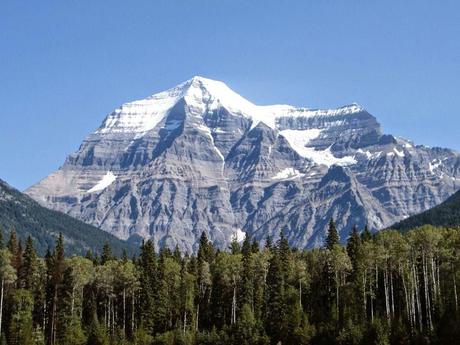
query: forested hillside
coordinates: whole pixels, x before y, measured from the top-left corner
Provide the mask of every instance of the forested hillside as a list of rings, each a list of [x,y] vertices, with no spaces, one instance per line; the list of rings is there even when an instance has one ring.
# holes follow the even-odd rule
[[[355,228],[345,247],[339,245],[335,224],[331,221],[325,248],[303,251],[290,248],[283,234],[274,244],[269,238],[264,249],[247,237],[241,245],[234,241],[227,252],[217,250],[203,232],[197,256],[184,256],[177,250],[161,249],[157,254],[152,241],[143,243],[139,257],[131,259],[126,255],[118,259],[112,255],[110,247],[106,245],[101,256],[65,257],[64,238],[60,236],[54,250],[41,259],[36,256],[32,239],[28,238],[24,251],[20,248],[14,232],[0,251],[0,271],[3,301],[0,305],[0,324],[2,344],[94,345],[99,344],[317,344],[456,344],[460,336],[458,285],[460,281],[460,229],[442,230],[427,226],[404,234],[394,231],[384,231],[373,236],[366,229],[361,236]]]
[[[412,216],[392,226],[393,229],[404,231],[427,224],[437,226],[453,227],[460,226],[460,191],[453,195],[444,202],[437,206],[420,214]]]
[[[124,248],[131,254],[137,251],[136,247],[117,238],[93,226],[84,223],[64,214],[43,207],[29,197],[21,193],[4,182],[0,179],[0,232],[5,236],[11,229],[15,229],[19,238],[24,242],[29,235],[33,238],[37,252],[41,255],[44,255],[47,249],[53,247],[59,233],[63,233],[65,240],[65,246],[68,254],[78,254],[83,255],[88,251],[100,252],[104,243],[108,241],[116,254],[121,255]]]

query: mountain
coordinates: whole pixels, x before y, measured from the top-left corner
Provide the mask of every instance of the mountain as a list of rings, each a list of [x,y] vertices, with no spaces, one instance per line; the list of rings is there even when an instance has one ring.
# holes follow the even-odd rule
[[[397,223],[390,227],[393,229],[405,231],[424,225],[430,225],[444,227],[460,227],[460,190],[441,204],[419,214],[412,216]]]
[[[64,235],[66,254],[76,254],[85,255],[88,250],[100,253],[103,245],[107,242],[110,244],[115,254],[120,255],[125,248],[129,253],[137,253],[137,247],[120,240],[113,236],[101,230],[77,220],[67,215],[43,207],[26,195],[13,188],[0,179],[0,226],[4,239],[8,238],[10,229],[15,228],[20,239],[24,242],[29,234],[34,240],[35,247],[40,255],[44,255],[47,249],[54,247],[56,239],[61,232]]]
[[[320,245],[325,237],[327,224],[331,217],[336,218],[342,240],[346,239],[353,225],[363,226],[367,224],[374,230],[381,229],[411,215],[419,213],[443,201],[460,187],[460,155],[448,149],[426,147],[384,133],[377,119],[359,105],[353,104],[335,109],[309,109],[284,105],[258,106],[243,98],[221,82],[199,77],[195,77],[175,87],[140,100],[124,104],[106,117],[101,126],[84,140],[78,151],[70,155],[60,169],[27,190],[27,194],[42,204],[99,227],[124,240],[137,236],[153,239],[157,245],[177,246],[188,252],[196,250],[198,238],[204,230],[219,247],[226,248],[235,233],[242,238],[246,232],[261,242],[269,235],[276,239],[283,230],[291,245],[304,248]]]

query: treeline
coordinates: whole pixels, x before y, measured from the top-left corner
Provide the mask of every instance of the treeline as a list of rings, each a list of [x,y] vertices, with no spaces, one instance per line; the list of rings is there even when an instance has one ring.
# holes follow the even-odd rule
[[[6,245],[0,244],[0,275],[1,279],[0,316],[1,344],[93,345],[118,344],[341,344],[455,344],[460,338],[458,286],[460,275],[460,229],[441,229],[428,226],[403,234],[393,231],[386,231],[373,235],[366,229],[361,233],[355,228],[345,246],[341,246],[335,224],[331,220],[325,247],[306,251],[291,249],[282,233],[274,244],[268,237],[263,248],[247,236],[242,245],[234,241],[228,251],[218,251],[203,232],[197,256],[188,256],[162,247],[157,254],[151,241],[143,242],[139,257],[114,258],[107,244],[99,257],[94,255],[66,257],[64,251],[64,238],[60,236],[53,251],[49,251],[44,258],[37,257],[32,239],[21,245],[13,230]]]

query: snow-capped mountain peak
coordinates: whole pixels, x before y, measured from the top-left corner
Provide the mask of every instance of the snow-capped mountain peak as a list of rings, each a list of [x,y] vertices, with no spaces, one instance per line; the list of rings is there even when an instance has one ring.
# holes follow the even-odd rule
[[[196,76],[168,90],[155,94],[144,99],[126,103],[107,116],[102,125],[96,132],[100,134],[129,133],[141,134],[154,129],[177,103],[181,99],[185,100],[188,106],[202,114],[206,111],[211,111],[222,107],[233,113],[249,118],[252,122],[252,129],[261,121],[274,130],[278,118],[289,116],[298,117],[330,116],[347,115],[362,111],[364,109],[355,103],[347,106],[335,109],[320,109],[298,108],[293,106],[280,104],[260,106],[253,103],[241,96],[230,88],[223,82],[206,78],[200,76]]]
[[[123,239],[142,237],[153,239],[157,246],[176,246],[188,252],[196,250],[200,234],[205,230],[215,244],[226,249],[237,228],[258,240],[284,232],[292,245],[302,247],[319,245],[324,239],[328,221],[332,217],[336,219],[342,238],[346,238],[353,225],[363,226],[367,224],[376,231],[407,216],[424,210],[443,200],[460,187],[460,154],[447,149],[429,148],[384,133],[376,118],[355,103],[334,109],[316,109],[279,105],[259,106],[241,96],[222,82],[200,77],[194,77],[174,87],[141,100],[126,103],[107,116],[100,128],[85,139],[77,152],[69,155],[60,169],[29,189],[27,193],[47,207],[62,211],[99,227]]]

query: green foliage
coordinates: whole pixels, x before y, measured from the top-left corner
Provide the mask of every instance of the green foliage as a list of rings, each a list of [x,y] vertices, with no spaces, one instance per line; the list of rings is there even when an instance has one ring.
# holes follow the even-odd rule
[[[11,315],[11,321],[9,329],[9,339],[8,343],[11,345],[33,345],[34,343],[33,324],[32,319],[33,303],[33,299],[32,295],[29,291],[20,289],[16,291],[13,300],[13,309]]]
[[[329,224],[327,236],[325,243],[327,249],[331,250],[335,247],[334,246],[339,244],[340,240],[337,230],[335,222],[331,217]]]
[[[460,335],[460,308],[458,287],[460,283],[460,229],[438,229],[431,226],[425,226],[404,234],[388,230],[373,235],[365,233],[361,237],[356,227],[351,233],[346,247],[340,246],[331,236],[330,247],[303,251],[291,249],[282,232],[276,244],[260,250],[248,236],[237,251],[217,251],[204,233],[201,239],[197,257],[164,248],[157,254],[151,240],[142,244],[140,258],[132,260],[126,255],[120,259],[113,257],[107,245],[101,261],[77,256],[65,258],[65,239],[60,235],[54,249],[49,251],[44,259],[36,256],[32,239],[28,239],[23,252],[13,231],[7,249],[0,250],[0,275],[4,300],[0,309],[4,343],[13,344],[81,345],[182,344],[292,345],[313,344],[454,344]]]
[[[106,330],[100,324],[96,315],[94,315],[88,329],[88,336],[86,344],[89,345],[108,345],[109,343],[109,339],[108,339]],[[138,343],[141,344],[143,343]]]
[[[80,317],[75,316],[71,318],[69,322],[68,320],[68,325],[65,332],[63,339],[63,344],[68,345],[82,345],[86,344],[87,341],[86,336],[82,328],[81,322],[79,318]]]

